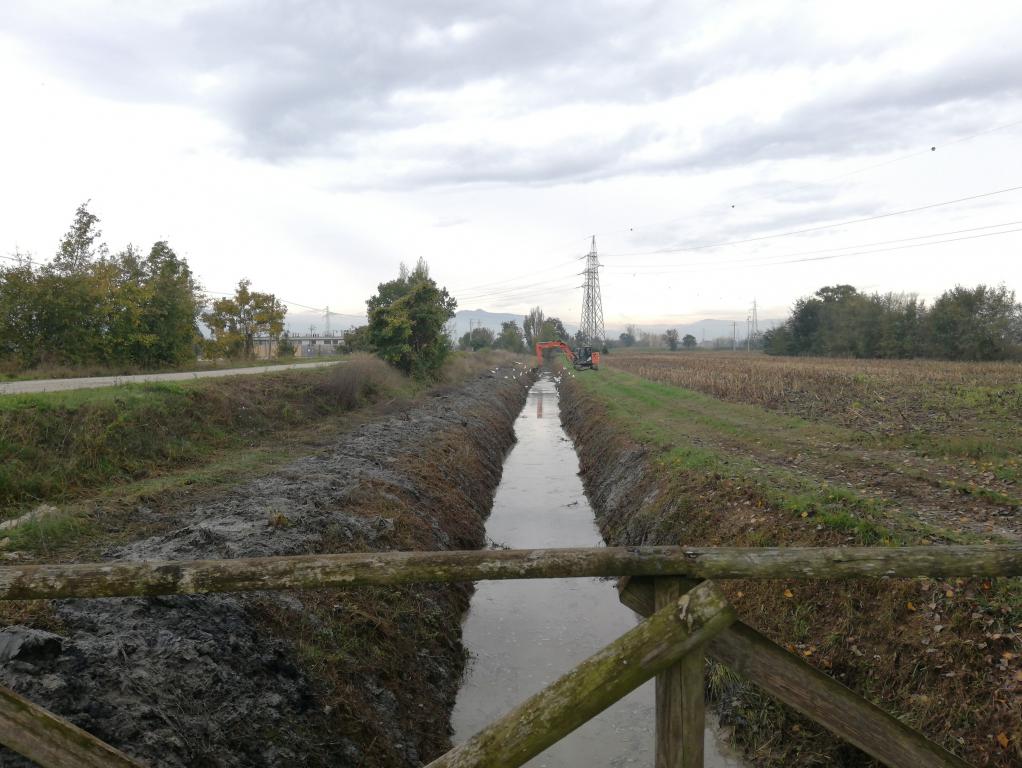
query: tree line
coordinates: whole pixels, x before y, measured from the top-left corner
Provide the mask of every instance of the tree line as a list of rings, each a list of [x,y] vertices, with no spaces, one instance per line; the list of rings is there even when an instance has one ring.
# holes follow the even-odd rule
[[[916,296],[896,293],[862,293],[850,285],[824,286],[812,296],[800,298],[794,305],[791,315],[783,324],[764,333],[763,346],[767,354],[834,356],[866,358],[911,358],[916,357],[974,361],[1016,359],[1022,358],[1022,306],[1016,300],[1015,294],[1004,286],[979,285],[973,288],[958,286],[945,292],[929,307]]]
[[[103,241],[99,218],[83,203],[78,209],[52,260],[37,266],[29,257],[17,254],[8,265],[0,266],[0,364],[20,370],[46,365],[79,366],[127,366],[150,369],[180,366],[202,354],[208,357],[242,357],[254,355],[254,339],[259,333],[280,334],[287,309],[272,295],[249,290],[248,280],[241,281],[235,294],[209,303],[185,259],[178,256],[166,240],[156,241],[146,253],[132,244],[113,254]],[[200,320],[210,328],[209,339],[200,333]]]
[[[475,351],[486,348],[503,349],[520,354],[533,348],[537,342],[561,340],[570,343],[572,339],[559,317],[546,317],[541,307],[533,307],[525,317],[521,326],[514,320],[501,322],[501,331],[497,333],[490,329],[483,327],[474,328],[462,335],[458,340],[458,348],[464,351],[468,350]]]
[[[676,329],[669,329],[661,334],[638,330],[634,324],[629,324],[612,345],[617,345],[627,348],[635,346],[654,348],[665,345],[672,351],[678,350],[679,345],[686,349],[695,349],[698,345],[697,339],[691,334],[680,335]]]

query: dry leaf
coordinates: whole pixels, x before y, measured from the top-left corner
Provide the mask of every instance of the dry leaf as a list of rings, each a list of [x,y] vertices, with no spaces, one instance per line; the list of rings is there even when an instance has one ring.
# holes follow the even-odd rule
[[[1006,734],[1002,731],[997,734],[996,738],[998,742],[1002,748],[1007,749],[1009,745],[1009,740]]]
[[[953,590],[948,589],[945,594],[947,598],[953,598],[954,594]]]
[[[911,601],[908,601],[906,606],[909,611],[913,612],[917,611],[914,605]]]
[[[794,597],[793,592],[789,589],[785,589],[783,594],[785,598],[789,598],[789,599]]]

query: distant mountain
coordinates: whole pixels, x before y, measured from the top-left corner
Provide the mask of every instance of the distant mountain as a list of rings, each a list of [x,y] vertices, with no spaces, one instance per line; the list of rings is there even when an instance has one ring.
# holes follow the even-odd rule
[[[691,334],[701,341],[705,338],[708,342],[719,337],[732,337],[732,321],[723,319],[707,318],[695,322],[671,324],[659,323],[635,323],[638,330],[660,335],[670,328],[676,329],[680,335]],[[491,312],[481,309],[468,310],[458,310],[454,318],[448,325],[457,339],[469,330],[469,322],[474,327],[486,327],[495,332],[499,332],[503,322],[513,320],[522,328],[524,315],[518,314]],[[291,332],[307,332],[312,328],[321,333],[325,331],[324,314],[291,311],[287,314],[286,325]],[[367,323],[366,315],[331,313],[330,324],[331,331],[339,332]],[[611,323],[606,326],[608,338],[615,339],[625,330],[627,324]],[[760,332],[781,323],[783,319],[761,319],[759,323]],[[566,330],[573,335],[578,330],[578,323],[562,317]],[[744,338],[746,333],[744,320],[737,322],[737,338]]]
[[[453,320],[449,322],[448,327],[453,327],[453,336],[457,339],[470,330],[470,322],[472,327],[485,327],[497,333],[500,331],[502,322],[514,320],[521,329],[525,317],[519,314],[497,313],[490,312],[480,309],[474,310],[458,310]]]

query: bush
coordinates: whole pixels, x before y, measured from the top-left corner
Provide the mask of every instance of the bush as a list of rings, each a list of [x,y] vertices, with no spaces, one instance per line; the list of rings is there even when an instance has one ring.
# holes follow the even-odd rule
[[[377,357],[364,353],[356,353],[346,360],[330,368],[319,388],[319,393],[343,410],[352,410],[364,404],[375,402],[387,396],[392,396],[400,393],[409,386],[407,379],[398,371]]]

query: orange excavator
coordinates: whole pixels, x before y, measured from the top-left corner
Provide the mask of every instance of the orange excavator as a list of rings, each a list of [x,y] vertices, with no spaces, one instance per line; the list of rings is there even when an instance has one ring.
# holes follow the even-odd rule
[[[587,369],[597,370],[600,362],[600,351],[595,351],[589,346],[582,346],[578,348],[577,352],[573,351],[567,343],[559,340],[555,341],[536,342],[537,365],[543,366],[543,349],[561,349],[576,370]]]

